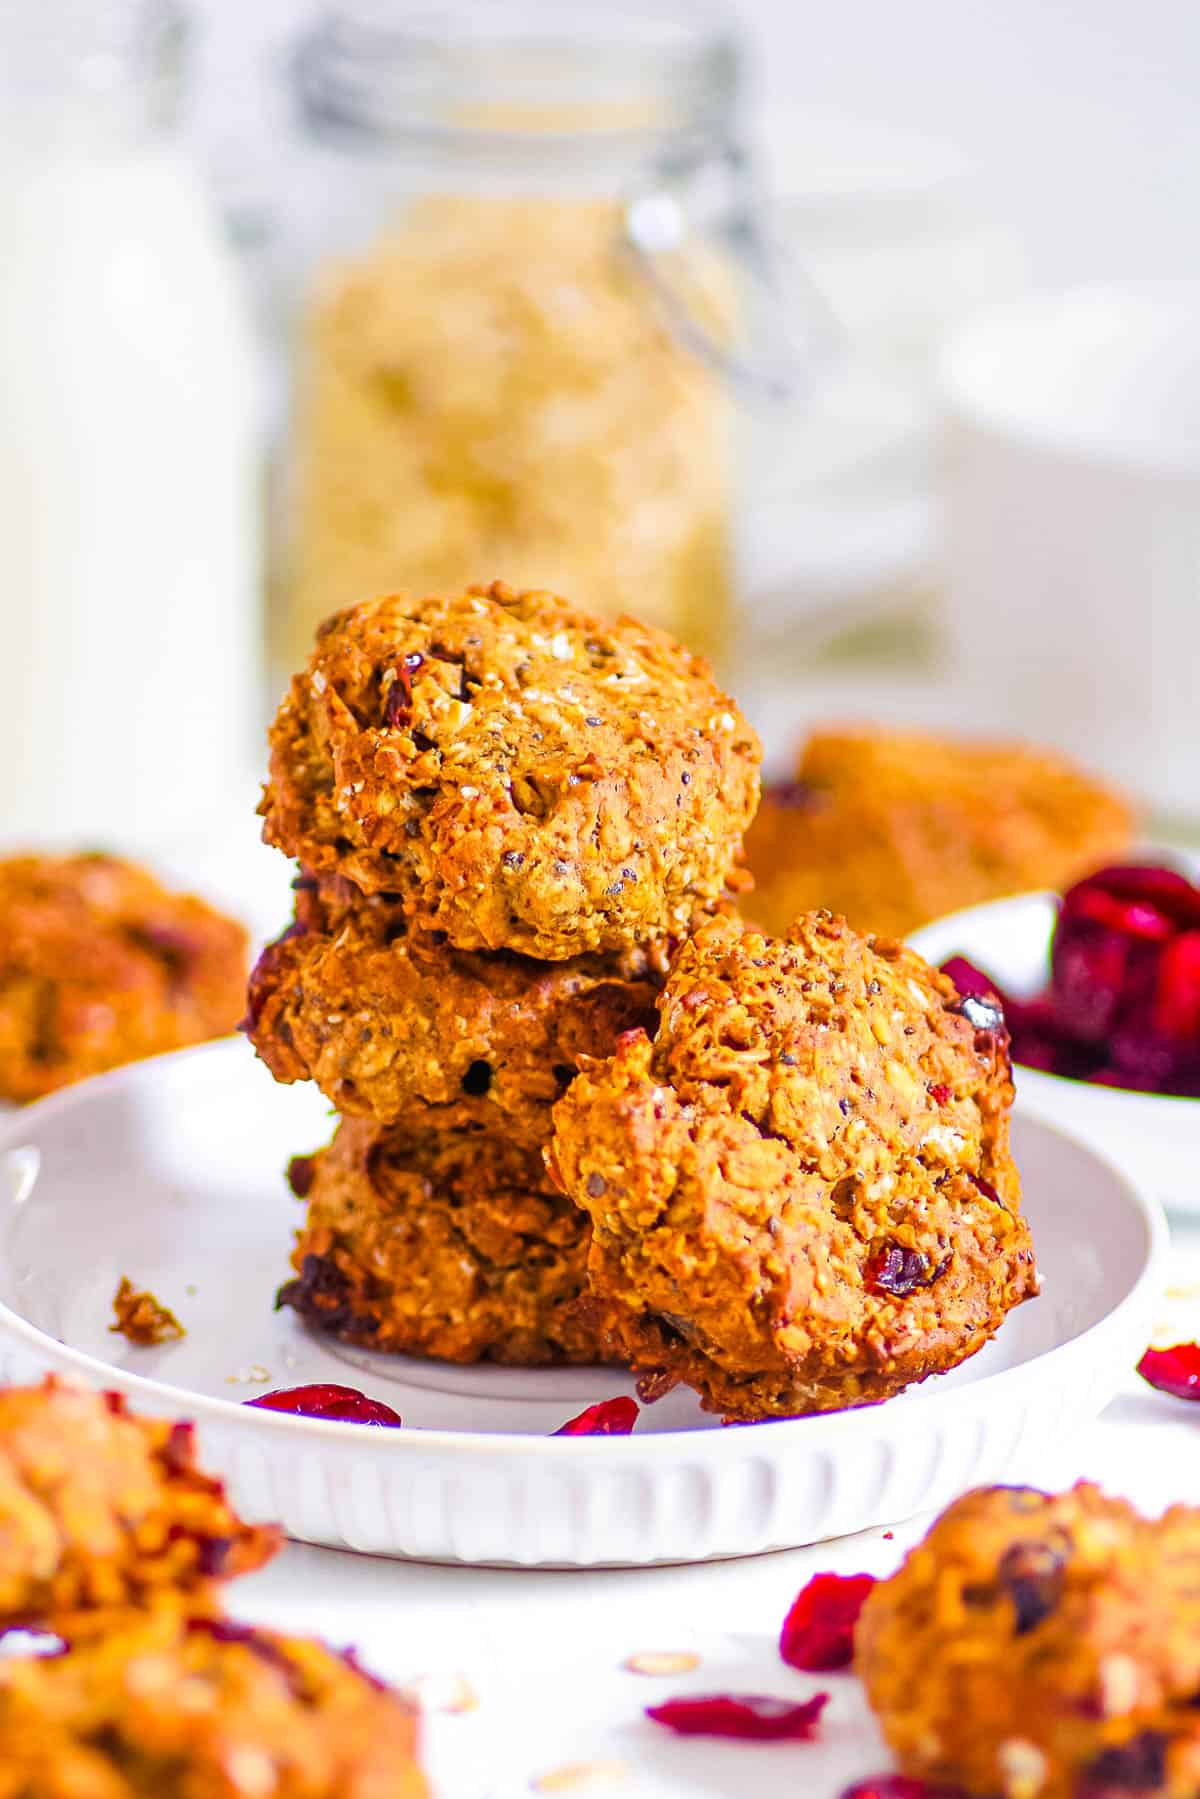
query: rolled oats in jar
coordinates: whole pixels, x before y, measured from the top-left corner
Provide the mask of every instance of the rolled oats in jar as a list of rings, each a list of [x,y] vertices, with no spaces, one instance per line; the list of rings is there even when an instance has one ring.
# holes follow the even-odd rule
[[[603,613],[633,612],[718,655],[730,610],[731,384],[721,356],[739,313],[732,257],[714,232],[693,229],[672,197],[729,153],[739,69],[735,40],[702,6],[532,6],[479,23],[475,7],[439,12],[436,32],[398,25],[378,3],[360,0],[329,17],[301,43],[294,69],[306,144],[292,222],[300,263],[274,629],[279,671],[299,665],[321,618],[376,591],[441,591],[492,578],[555,589]]]

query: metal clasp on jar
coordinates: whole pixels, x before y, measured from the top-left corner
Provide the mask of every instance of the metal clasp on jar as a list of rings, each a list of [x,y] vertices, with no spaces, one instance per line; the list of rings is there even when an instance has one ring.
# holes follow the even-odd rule
[[[827,302],[793,257],[788,256],[770,226],[770,212],[748,153],[731,143],[718,150],[699,144],[681,147],[660,160],[653,179],[629,198],[623,213],[622,247],[652,287],[660,311],[675,337],[749,401],[793,405],[805,399],[815,379],[842,345],[841,331]],[[723,267],[727,274],[723,294],[712,275]]]

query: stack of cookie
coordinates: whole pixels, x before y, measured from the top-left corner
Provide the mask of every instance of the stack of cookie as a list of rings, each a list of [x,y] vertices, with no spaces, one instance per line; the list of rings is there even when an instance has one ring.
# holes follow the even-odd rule
[[[332,1144],[291,1164],[291,1183],[308,1208],[282,1299],[312,1324],[359,1344],[457,1361],[590,1362],[611,1354],[603,1314],[584,1298],[592,1221],[546,1173],[554,1107],[585,1058],[609,1055],[624,1031],[653,1026],[672,947],[720,899],[757,800],[759,747],[752,731],[700,662],[663,634],[627,620],[605,625],[546,593],[516,593],[499,584],[450,599],[381,598],[330,619],[273,723],[270,777],[262,805],[266,839],[300,862],[295,922],[263,955],[251,981],[248,1034],[278,1080],[316,1079],[342,1117]]]

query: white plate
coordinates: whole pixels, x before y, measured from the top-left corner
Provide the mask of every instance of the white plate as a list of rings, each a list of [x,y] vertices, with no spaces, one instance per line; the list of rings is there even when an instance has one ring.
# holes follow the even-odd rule
[[[1072,1130],[1109,1157],[1172,1210],[1200,1214],[1200,1173],[1197,1166],[1197,1147],[1200,1143],[1200,1101],[1191,1098],[1123,1091],[1015,1065],[1014,1078],[1022,1111]],[[1052,893],[1031,893],[953,913],[912,935],[912,947],[936,965],[961,954],[991,975],[1015,997],[1031,997],[1046,985],[1057,898]],[[1172,855],[1172,862],[1182,861],[1195,879],[1195,860]]]
[[[737,1555],[817,1541],[940,1505],[969,1484],[1001,1478],[1016,1458],[1058,1442],[1104,1406],[1145,1346],[1166,1232],[1159,1210],[1095,1153],[1043,1124],[1019,1119],[1016,1144],[1046,1290],[1015,1313],[989,1348],[958,1371],[877,1408],[725,1430],[681,1390],[644,1412],[632,1438],[551,1438],[548,1433],[588,1403],[632,1388],[614,1371],[461,1369],[337,1347],[271,1307],[299,1211],[280,1173],[291,1154],[318,1146],[332,1131],[327,1107],[312,1087],[279,1088],[243,1044],[232,1040],[133,1065],[75,1088],[0,1122],[0,1379],[25,1379],[53,1367],[123,1390],[142,1409],[194,1417],[208,1461],[227,1475],[239,1503],[256,1518],[279,1518],[294,1537],[335,1546],[429,1559],[529,1565],[625,1565]],[[238,1403],[264,1389],[332,1379],[360,1386],[395,1405],[411,1429],[383,1430],[265,1413]],[[179,1345],[140,1350],[108,1332],[113,1292],[124,1273],[175,1308],[189,1333]]]

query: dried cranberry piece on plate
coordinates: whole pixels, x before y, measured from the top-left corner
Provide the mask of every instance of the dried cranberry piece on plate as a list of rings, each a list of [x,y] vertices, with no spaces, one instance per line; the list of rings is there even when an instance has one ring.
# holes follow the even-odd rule
[[[394,1428],[403,1425],[400,1415],[384,1403],[371,1398],[357,1389],[332,1383],[315,1383],[265,1393],[245,1402],[248,1406],[316,1419],[352,1422]]]
[[[635,1400],[625,1395],[591,1405],[551,1434],[555,1436],[614,1435],[630,1434],[634,1429],[640,1410]]]
[[[712,1694],[679,1697],[647,1709],[647,1716],[679,1735],[717,1737],[759,1741],[806,1741],[812,1738],[829,1696],[821,1692],[800,1703],[764,1695]]]
[[[939,1785],[932,1785],[916,1777],[894,1774],[884,1774],[856,1784],[844,1790],[839,1799],[967,1799],[960,1789]]]

